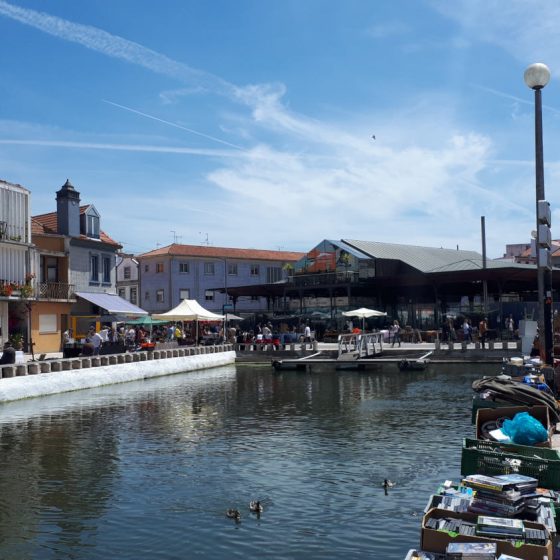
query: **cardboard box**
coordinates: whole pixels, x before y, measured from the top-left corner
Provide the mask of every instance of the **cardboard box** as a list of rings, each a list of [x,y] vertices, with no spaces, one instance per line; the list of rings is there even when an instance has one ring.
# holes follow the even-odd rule
[[[445,553],[447,545],[451,542],[497,542],[497,554],[507,554],[527,560],[553,560],[553,546],[550,538],[545,546],[530,544],[524,544],[517,548],[510,541],[479,536],[470,536],[460,535],[453,537],[449,533],[428,528],[425,525],[427,520],[431,518],[453,518],[476,523],[478,515],[471,513],[459,513],[437,509],[433,509],[424,515],[422,520],[421,539],[421,549],[428,552],[432,552],[441,554]],[[534,528],[547,531],[542,524],[526,521],[525,526],[529,528]]]
[[[542,447],[551,447],[551,437],[555,427],[551,425],[548,412],[548,406],[540,405],[529,407],[524,406],[512,407],[488,408],[481,408],[477,410],[476,420],[475,424],[476,428],[476,439],[483,439],[481,427],[488,421],[496,420],[499,418],[506,418],[513,419],[516,414],[522,412],[527,412],[536,419],[543,424],[549,433],[549,437],[547,441],[534,445]]]

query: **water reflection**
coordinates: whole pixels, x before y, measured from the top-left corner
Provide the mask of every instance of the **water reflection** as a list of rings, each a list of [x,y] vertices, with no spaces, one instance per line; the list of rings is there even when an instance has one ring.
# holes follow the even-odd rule
[[[2,450],[0,485],[0,558],[106,558],[109,554],[125,558],[244,557],[290,558],[375,557],[398,560],[418,541],[419,513],[438,481],[458,476],[460,439],[470,433],[469,384],[481,373],[455,367],[422,372],[401,372],[392,367],[368,374],[327,371],[273,373],[270,367],[229,367],[5,404],[0,409],[0,443]],[[266,510],[260,517],[248,513],[249,500],[261,500]],[[225,518],[226,509],[236,507],[243,513],[239,525]],[[385,495],[382,483],[386,477],[399,483]],[[399,528],[397,542],[392,542],[391,524]]]

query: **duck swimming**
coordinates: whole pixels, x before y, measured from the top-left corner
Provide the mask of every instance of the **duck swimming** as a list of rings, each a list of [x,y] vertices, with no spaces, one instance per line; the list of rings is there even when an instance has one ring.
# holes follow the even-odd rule
[[[240,514],[239,510],[235,509],[228,509],[226,512],[226,517],[239,521],[241,518],[241,514]]]
[[[396,483],[391,481],[387,479],[384,479],[384,481],[382,485],[385,489],[390,488],[392,488],[396,486]]]
[[[260,501],[251,501],[249,505],[250,512],[261,513],[265,510],[264,509]]]

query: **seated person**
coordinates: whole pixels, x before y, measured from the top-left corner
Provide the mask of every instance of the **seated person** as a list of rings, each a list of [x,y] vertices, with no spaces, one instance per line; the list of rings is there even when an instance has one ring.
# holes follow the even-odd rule
[[[87,342],[83,344],[81,354],[83,356],[92,356],[94,355],[94,351],[95,349],[93,343],[89,342]]]
[[[16,355],[15,350],[10,342],[6,342],[4,346],[3,354],[0,358],[0,365],[4,365],[15,364]]]

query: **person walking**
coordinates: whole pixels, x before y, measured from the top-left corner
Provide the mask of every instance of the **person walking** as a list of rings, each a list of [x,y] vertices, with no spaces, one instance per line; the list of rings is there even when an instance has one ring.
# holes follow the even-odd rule
[[[466,318],[465,318],[462,326],[463,330],[463,340],[467,342],[472,342],[472,328],[470,323],[468,319]]]
[[[393,348],[395,344],[397,341],[400,348],[401,344],[400,333],[400,325],[398,321],[399,320],[395,320],[394,319],[393,324],[391,327],[392,341],[392,346]]]
[[[479,335],[482,349],[483,348],[485,348],[485,343],[487,338],[488,330],[488,322],[487,324],[488,319],[485,317],[480,321],[479,326]]]

